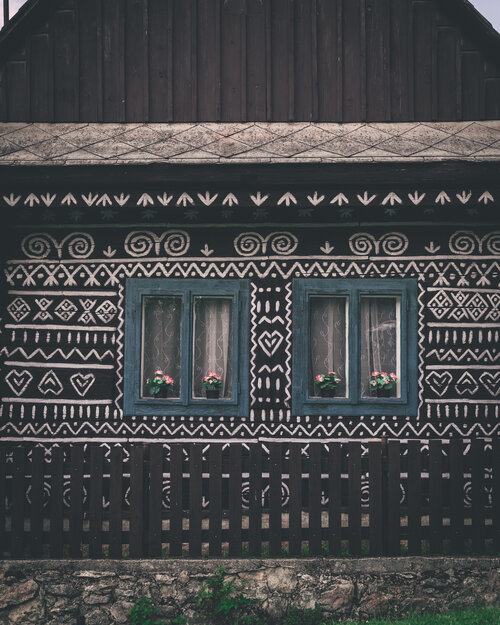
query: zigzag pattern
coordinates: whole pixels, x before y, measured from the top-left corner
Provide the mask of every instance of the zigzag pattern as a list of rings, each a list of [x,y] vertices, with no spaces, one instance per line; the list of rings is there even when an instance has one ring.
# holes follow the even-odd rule
[[[250,322],[250,334],[251,338],[250,343],[251,346],[250,351],[250,405],[253,406],[256,401],[256,382],[257,378],[256,371],[256,356],[257,340],[256,336],[258,323],[257,319],[256,310],[257,286],[252,283],[251,288]]]
[[[123,396],[123,376],[124,354],[124,288],[122,284],[119,287],[118,311],[117,346],[116,384],[117,394],[114,402],[119,415],[123,418],[123,412],[120,401]]]
[[[0,351],[0,355],[4,355],[7,359],[17,354],[21,355],[27,360],[34,360],[38,357],[40,357],[47,361],[48,361],[56,357],[61,358],[66,361],[71,360],[77,357],[86,362],[95,357],[100,363],[107,357],[114,359],[114,353],[109,349],[100,355],[96,349],[92,349],[86,354],[77,348],[72,348],[70,351],[66,352],[59,348],[56,349],[49,353],[46,353],[42,348],[38,348],[29,353],[22,347],[17,347],[11,350],[9,350],[5,345]]]
[[[435,357],[439,362],[466,362],[471,361],[487,363],[489,362],[494,363],[500,360],[500,352],[495,352],[492,350],[486,349],[479,353],[475,353],[472,349],[469,348],[461,353],[452,349],[448,349],[447,351],[440,353],[440,350],[436,349],[431,350],[427,355],[427,358]]]
[[[285,306],[286,314],[286,324],[287,332],[285,337],[286,345],[285,352],[286,350],[286,358],[285,362],[286,370],[286,377],[287,383],[285,387],[285,397],[288,406],[291,406],[291,387],[292,365],[292,285],[288,282],[285,286],[286,296],[286,308]]]

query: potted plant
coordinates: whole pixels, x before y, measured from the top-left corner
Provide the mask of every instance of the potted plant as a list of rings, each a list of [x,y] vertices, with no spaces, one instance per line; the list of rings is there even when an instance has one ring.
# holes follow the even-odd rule
[[[222,377],[218,374],[214,372],[208,372],[207,375],[202,378],[202,385],[206,392],[206,397],[210,399],[218,399],[222,385]]]
[[[325,374],[319,374],[315,376],[315,385],[319,388],[321,397],[335,397],[337,388],[342,379],[334,371],[330,371]]]
[[[383,372],[373,371],[370,380],[370,387],[373,395],[380,397],[389,397],[393,388],[394,388],[397,383],[398,379],[394,372],[389,373]]]
[[[164,398],[168,397],[168,392],[173,388],[174,382],[173,378],[166,374],[160,369],[156,369],[154,374],[151,378],[147,378],[146,382],[149,387],[149,394],[155,397]]]

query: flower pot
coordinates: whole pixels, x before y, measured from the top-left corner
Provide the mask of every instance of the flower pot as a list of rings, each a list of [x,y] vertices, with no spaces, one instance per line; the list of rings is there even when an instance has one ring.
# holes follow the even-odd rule
[[[219,399],[220,391],[219,389],[206,389],[206,397],[209,399]]]
[[[376,389],[375,393],[376,397],[390,397],[391,395],[391,389],[387,389],[379,388],[381,389]]]
[[[169,387],[165,385],[166,386],[161,386],[156,396],[156,397],[161,398],[167,398],[169,393]]]
[[[322,388],[321,387],[320,392],[321,397],[330,398],[331,398],[336,396],[336,389],[334,388]]]

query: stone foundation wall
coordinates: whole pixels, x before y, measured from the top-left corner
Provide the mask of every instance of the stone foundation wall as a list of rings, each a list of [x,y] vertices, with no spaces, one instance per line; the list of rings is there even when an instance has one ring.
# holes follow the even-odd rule
[[[127,622],[127,613],[139,597],[151,597],[165,619],[182,611],[190,623],[197,623],[192,605],[202,584],[221,564],[227,571],[227,575],[244,586],[244,594],[257,600],[259,605],[278,619],[289,607],[312,608],[317,604],[327,613],[337,618],[361,618],[384,613],[404,613],[410,610],[439,612],[474,605],[500,605],[500,558],[437,557],[433,558],[408,557],[404,558],[324,559],[163,560],[85,561],[33,560],[0,562],[0,624],[5,625],[17,624],[30,625],[113,625]]]

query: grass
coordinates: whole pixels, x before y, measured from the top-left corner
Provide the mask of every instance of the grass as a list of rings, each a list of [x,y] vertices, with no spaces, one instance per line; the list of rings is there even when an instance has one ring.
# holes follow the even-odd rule
[[[403,619],[374,619],[367,621],[349,621],[347,625],[500,625],[500,608],[494,607],[486,608],[473,608],[449,613],[441,615],[423,614],[409,616]],[[327,621],[324,625],[338,625],[338,621]]]

